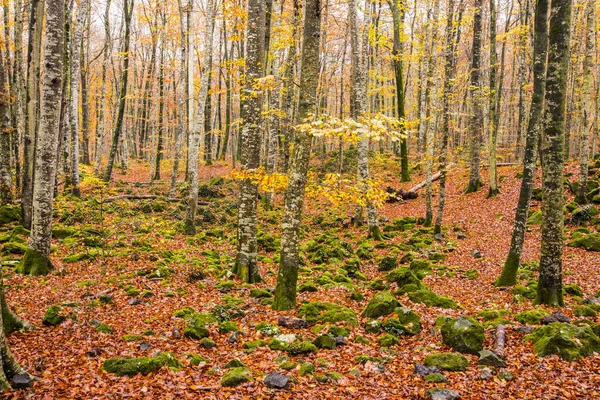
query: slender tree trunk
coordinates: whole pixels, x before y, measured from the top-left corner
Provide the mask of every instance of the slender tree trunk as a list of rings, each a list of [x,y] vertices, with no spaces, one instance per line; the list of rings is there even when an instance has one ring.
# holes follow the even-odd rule
[[[164,50],[166,46],[165,39],[165,31],[167,22],[166,19],[166,12],[164,9],[161,11],[162,15],[161,44],[159,72],[158,82],[159,90],[158,122],[156,150],[154,173],[153,180],[160,180],[160,165],[163,158],[164,146],[165,123],[164,106],[165,97],[164,88]]]
[[[304,199],[304,194],[310,157],[312,136],[306,131],[296,131],[295,139],[289,174],[289,182],[286,191],[282,227],[281,256],[274,301],[272,307],[277,310],[288,310],[296,307],[296,291],[299,263],[299,231],[302,215]],[[302,49],[300,79],[300,94],[297,118],[300,123],[307,122],[316,109],[317,90],[320,66],[319,47],[321,32],[321,0],[306,0],[304,10],[303,42]]]
[[[121,74],[121,85],[119,93],[118,108],[114,131],[112,137],[112,141],[109,154],[108,163],[103,178],[105,182],[110,182],[112,171],[115,161],[120,143],[125,111],[125,106],[127,94],[127,89],[130,55],[129,56],[130,38],[130,25],[133,13],[134,0],[124,0],[123,8],[125,31],[123,42],[123,68]]]
[[[100,97],[97,101],[99,104],[99,118],[97,123],[95,152],[94,165],[94,173],[99,176],[101,172],[102,161],[104,145],[104,140],[106,133],[106,88],[107,82],[106,82],[109,59],[112,52],[112,44],[110,28],[110,8],[111,0],[106,0],[106,3],[104,15],[104,26],[105,36],[101,74],[101,92]]]
[[[541,149],[542,161],[542,183],[543,187],[541,241],[539,276],[537,296],[535,302],[540,304],[563,306],[562,289],[562,262],[564,213],[563,208],[564,202],[563,173],[564,163],[565,109],[566,81],[569,59],[570,21],[572,4],[570,0],[553,0],[551,4],[548,55],[548,64],[546,76],[546,85],[544,119],[545,125],[542,137]]]
[[[527,35],[523,32],[522,32],[519,39],[518,50],[519,63],[518,68],[518,81],[519,85],[518,100],[518,119],[517,134],[515,154],[515,158],[518,162],[523,155],[523,132],[525,129],[526,116],[525,101],[525,96],[526,72]],[[520,2],[520,25],[527,28],[529,24],[529,9],[530,5],[529,0],[525,0],[524,2]]]
[[[23,226],[28,229],[31,229],[32,217],[33,189],[36,135],[38,124],[39,92],[41,48],[43,19],[44,13],[44,0],[31,0],[29,28],[29,40],[27,52],[27,82],[26,99],[27,115],[25,120],[23,169],[21,201],[21,217]]]
[[[476,0],[474,7],[473,28],[473,36],[471,60],[470,92],[471,96],[472,113],[469,119],[470,157],[470,171],[469,182],[465,192],[469,193],[477,191],[482,185],[480,177],[480,158],[482,139],[483,122],[482,91],[480,72],[481,67],[482,21],[482,16],[483,0]]]
[[[397,107],[397,117],[401,120],[405,120],[405,98],[403,78],[403,45],[401,41],[401,34],[404,28],[404,5],[403,0],[387,0],[392,11],[394,35],[392,53],[396,87]],[[402,182],[406,182],[410,181],[410,175],[408,157],[408,142],[406,137],[403,137],[400,142],[401,174],[401,178]]]
[[[524,237],[529,206],[534,183],[534,177],[536,166],[537,147],[542,127],[542,115],[545,91],[546,67],[546,60],[548,48],[548,0],[537,0],[534,19],[535,29],[533,63],[533,93],[531,101],[530,116],[526,136],[523,175],[512,234],[510,249],[501,274],[496,282],[496,286],[511,286],[516,284],[518,268],[520,263],[524,242]]]
[[[488,197],[494,197],[499,193],[496,163],[497,163],[497,156],[496,151],[498,131],[498,119],[497,114],[499,111],[497,108],[497,98],[499,95],[496,82],[497,76],[496,32],[496,26],[497,20],[495,0],[490,0],[490,80],[489,118],[489,139],[488,143],[489,151],[489,186]]]
[[[582,125],[581,127],[582,131],[579,156],[580,166],[578,185],[578,191],[576,199],[581,205],[587,203],[589,158],[590,139],[594,126],[593,122],[594,106],[592,98],[594,89],[593,66],[594,59],[596,27],[595,26],[595,1],[588,0],[587,4],[586,45],[583,75],[583,95],[582,104],[583,110]]]
[[[0,135],[0,204],[5,204],[12,203],[13,199],[12,188],[12,182],[10,161],[11,145],[10,141],[11,137],[11,131],[9,103],[9,91],[7,87],[7,80],[2,50],[0,46]]]
[[[240,108],[243,121],[241,136],[243,148],[241,155],[241,160],[242,171],[253,172],[260,166],[260,128],[262,123],[261,116],[261,105],[262,95],[255,87],[257,80],[263,76],[264,66],[264,50],[265,2],[257,0],[250,0],[248,4],[248,25],[246,49],[246,75]],[[256,235],[258,186],[249,179],[243,179],[240,184],[237,242],[237,253],[234,271],[243,282],[253,283],[261,279],[257,264],[257,248]]]
[[[216,11],[216,1],[210,0],[207,5],[206,26],[206,45],[204,54],[203,65],[204,70],[202,74],[200,90],[198,99],[197,112],[189,137],[188,156],[188,176],[190,184],[190,190],[185,222],[185,233],[191,235],[195,235],[195,220],[198,198],[198,172],[199,148],[206,110],[205,106],[210,83],[209,79],[211,66],[210,61],[211,59],[215,17]]]
[[[54,0],[47,3],[46,40],[44,52],[44,62],[45,70],[41,97],[40,120],[40,126],[36,144],[35,177],[33,189],[33,211],[31,231],[28,246],[18,270],[22,273],[34,275],[45,275],[53,268],[50,258],[50,249],[52,233],[52,220],[54,185],[59,131],[60,107],[62,92],[63,59],[64,5],[63,0]]]

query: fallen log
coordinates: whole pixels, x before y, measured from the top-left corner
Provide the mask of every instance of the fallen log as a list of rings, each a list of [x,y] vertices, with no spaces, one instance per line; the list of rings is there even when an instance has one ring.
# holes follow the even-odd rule
[[[423,180],[423,181],[406,191],[402,189],[396,190],[390,187],[386,188],[386,192],[393,195],[387,202],[396,202],[398,201],[416,199],[418,196],[418,191],[427,185],[427,180]],[[438,172],[432,175],[431,181],[433,182],[441,178],[441,172]],[[446,170],[449,170],[453,165],[449,165]]]
[[[496,327],[496,336],[495,351],[498,356],[502,358],[504,358],[505,345],[506,341],[506,335],[504,326],[501,324]]]

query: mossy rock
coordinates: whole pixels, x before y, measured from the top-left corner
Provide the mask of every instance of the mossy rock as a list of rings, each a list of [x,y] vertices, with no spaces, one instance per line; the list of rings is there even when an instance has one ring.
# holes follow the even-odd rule
[[[246,365],[237,358],[235,358],[231,360],[224,365],[224,368],[228,369],[235,368],[243,367],[247,367]]]
[[[442,341],[443,343],[448,345],[455,351],[465,353],[476,354],[483,349],[483,343],[485,339],[485,335],[483,326],[473,318],[467,317],[461,317],[449,320],[441,327]]]
[[[299,371],[300,376],[305,376],[310,374],[314,374],[315,370],[315,367],[313,363],[309,362],[302,363]]]
[[[421,324],[419,315],[413,311],[407,308],[401,307],[395,309],[395,314],[397,315],[397,319],[402,327],[404,334],[410,335],[414,335],[418,334],[421,330]]]
[[[236,286],[236,283],[233,281],[224,281],[216,284],[215,287],[217,289],[225,291],[231,290],[232,288]]]
[[[291,370],[296,368],[298,364],[294,362],[290,361],[285,361],[280,364],[279,363],[279,368],[285,370]]]
[[[448,297],[438,295],[428,289],[423,289],[416,291],[408,294],[410,300],[417,303],[422,303],[428,306],[438,307],[439,308],[454,309],[458,308],[458,304],[455,301]]]
[[[568,285],[564,285],[563,288],[565,292],[566,293],[572,295],[579,296],[583,296],[583,292],[580,286],[576,284],[570,284]]]
[[[86,261],[90,261],[94,259],[95,257],[93,254],[89,253],[80,253],[76,254],[71,254],[63,258],[63,262],[68,263],[72,263]]]
[[[272,295],[269,291],[261,289],[256,288],[250,290],[250,297],[255,298],[268,298],[272,297]]]
[[[377,338],[377,340],[381,347],[391,347],[391,346],[399,344],[399,339],[395,336],[391,334],[387,333]]]
[[[255,330],[260,332],[265,335],[271,335],[269,336],[277,335],[281,333],[281,328],[280,330],[279,326],[262,321],[255,326]]]
[[[448,382],[448,379],[442,374],[438,372],[439,373],[433,373],[425,375],[424,378],[425,382],[432,383],[444,383]]]
[[[442,370],[455,371],[464,371],[469,366],[469,362],[466,357],[459,353],[433,353],[426,356],[424,361],[424,365],[428,367],[437,367]]]
[[[581,234],[579,235],[573,235],[573,239],[568,243],[568,246],[575,247],[582,247],[589,251],[593,251],[600,252],[600,233],[591,233],[586,235]]]
[[[2,247],[2,253],[5,254],[25,254],[25,253],[27,249],[27,245],[21,242],[15,241],[11,241],[13,242],[8,242],[3,244]]]
[[[524,311],[519,313],[515,316],[515,320],[523,324],[530,325],[536,325],[541,323],[542,318],[550,313],[546,310],[542,308],[536,308],[536,309]]]
[[[318,289],[314,283],[310,282],[303,282],[302,284],[298,286],[298,292],[302,293],[303,292],[316,292],[319,290]]]
[[[108,325],[109,324],[102,323],[95,328],[95,331],[98,332],[106,334],[112,334],[113,332],[113,328]]]
[[[395,295],[400,296],[408,293],[415,292],[422,289],[426,289],[426,286],[422,284],[422,285],[418,286],[414,284],[408,284],[401,287],[396,291],[394,293]]]
[[[196,311],[192,308],[188,306],[182,308],[175,311],[172,315],[173,317],[180,318],[186,318],[196,313]]]
[[[238,367],[232,369],[224,375],[221,381],[221,386],[226,387],[235,387],[239,385],[249,381],[252,376],[252,372],[248,368],[244,367]]]
[[[382,290],[386,290],[389,286],[381,277],[378,277],[376,278],[370,282],[369,281],[369,286],[374,290],[378,290],[378,291]]]
[[[600,340],[590,326],[586,325],[578,327],[568,323],[555,322],[548,325],[536,328],[533,333],[525,337],[526,340],[531,340],[535,342],[533,346],[535,351],[538,356],[546,356],[552,354],[556,354],[560,357],[568,361],[573,361],[596,353],[600,353]]]
[[[350,333],[350,329],[348,328],[335,325],[331,325],[328,329],[327,333],[332,336],[335,337],[341,336],[345,337],[349,337]]]
[[[217,347],[217,345],[215,341],[207,337],[203,338],[202,338],[198,344],[200,348],[201,347],[207,349],[211,349]]]
[[[378,318],[387,315],[392,314],[397,307],[400,307],[400,303],[396,300],[392,293],[388,291],[382,291],[384,292],[377,293],[370,301],[364,310],[362,316],[370,318]]]
[[[344,322],[350,325],[354,326],[358,325],[355,312],[350,308],[337,304],[325,302],[308,302],[301,305],[298,310],[298,317],[304,317],[308,323],[314,324],[319,322],[323,323],[330,322],[328,323]]]
[[[314,339],[313,343],[317,348],[321,349],[325,349],[334,350],[336,347],[336,341],[335,337],[329,334],[325,334],[323,335],[319,335]]]
[[[573,211],[571,220],[574,224],[579,225],[589,221],[593,218],[599,216],[600,212],[596,207],[590,204],[591,205],[586,205],[577,209]]]
[[[126,342],[132,342],[141,341],[144,339],[142,335],[134,334],[126,334],[122,336],[122,340]]]
[[[0,207],[0,226],[4,226],[9,224],[20,220],[20,207],[16,205],[5,205]]]
[[[445,259],[445,254],[440,252],[432,252],[434,253],[430,253],[428,257],[429,259],[430,260],[434,262],[443,262]]]
[[[188,316],[186,325],[184,329],[184,336],[193,339],[201,339],[205,338],[209,336],[209,332],[207,328],[206,329],[206,324],[214,321],[214,317],[208,314],[199,313],[195,313]]]
[[[316,353],[318,350],[314,344],[309,341],[303,341],[301,342],[295,342],[288,344],[285,350],[287,352],[291,355],[295,356],[296,355],[312,353]]]
[[[394,256],[384,256],[379,262],[378,267],[379,271],[390,271],[397,267],[398,263],[398,258]]]
[[[527,224],[532,225],[541,225],[542,221],[542,211],[540,210],[532,213],[527,220]]]
[[[231,321],[224,321],[220,323],[218,328],[220,333],[227,333],[239,331],[239,329],[235,322]]]
[[[198,354],[188,354],[187,356],[189,360],[189,364],[192,366],[197,366],[201,364],[202,363],[210,364],[211,362],[210,360],[203,356]]]
[[[400,287],[404,286],[408,284],[413,284],[418,286],[422,286],[422,282],[409,267],[400,267],[395,270],[391,272],[386,276],[386,280],[391,283],[396,283]]]
[[[246,342],[243,344],[243,348],[249,350],[250,350],[254,349],[258,347],[262,347],[267,345],[267,342],[263,340],[258,340],[254,341]]]
[[[138,358],[134,357],[112,358],[105,360],[103,366],[103,370],[109,373],[113,373],[118,376],[133,376],[139,374],[147,375],[147,374],[165,366],[175,370],[182,368],[182,365],[180,361],[170,353],[166,352],[162,352],[153,357],[142,357]]]
[[[599,314],[592,307],[585,305],[579,305],[574,308],[574,315],[578,317],[595,317]]]
[[[535,299],[535,298],[537,294],[537,282],[535,281],[530,281],[526,286],[524,285],[519,285],[515,286],[511,289],[511,293],[522,296],[528,299]]]
[[[47,308],[43,318],[42,323],[47,326],[56,326],[60,324],[66,320],[66,315],[63,314],[63,310],[60,306],[56,305],[52,305]]]

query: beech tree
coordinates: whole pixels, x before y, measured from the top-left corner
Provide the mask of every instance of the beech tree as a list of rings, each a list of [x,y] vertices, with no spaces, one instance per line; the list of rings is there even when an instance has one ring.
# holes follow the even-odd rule
[[[496,282],[496,286],[511,286],[516,284],[518,270],[523,249],[526,224],[534,181],[534,175],[536,168],[537,152],[540,133],[542,126],[542,116],[545,92],[546,68],[546,63],[548,48],[548,0],[536,0],[534,26],[533,81],[533,92],[531,100],[530,115],[526,136],[525,151],[523,159],[523,175],[512,233],[510,249],[501,274]]]
[[[240,106],[243,123],[241,130],[241,171],[255,171],[260,165],[260,153],[261,101],[262,97],[259,80],[263,77],[264,65],[264,32],[266,12],[264,1],[254,0],[248,0],[248,24],[246,48],[246,64],[245,79]],[[258,186],[248,178],[241,181],[240,188],[238,218],[237,252],[234,271],[242,281],[251,283],[261,280],[257,264],[257,245],[256,238]]]
[[[562,281],[563,230],[564,222],[564,191],[563,187],[564,175],[565,100],[566,94],[566,79],[569,62],[570,22],[572,5],[570,0],[552,0],[550,10],[550,16],[544,116],[544,127],[541,143],[542,175],[543,196],[542,203],[542,231],[538,288],[535,303],[559,306],[563,306]]]
[[[10,161],[11,157],[11,148],[10,144],[11,132],[9,108],[9,90],[7,90],[7,82],[2,48],[0,46],[0,135],[0,204],[7,204],[12,203],[13,199],[12,190],[12,182]]]
[[[277,310],[287,310],[296,308],[296,297],[299,262],[299,230],[303,211],[304,195],[310,158],[312,137],[309,131],[303,130],[297,130],[295,134],[293,151],[289,168],[289,182],[285,193],[284,210],[282,225],[282,232],[280,262],[274,300],[272,307]],[[303,38],[301,59],[299,100],[298,105],[297,120],[302,123],[310,122],[316,112],[317,100],[317,90],[320,66],[319,45],[321,38],[321,0],[306,0],[304,8]]]

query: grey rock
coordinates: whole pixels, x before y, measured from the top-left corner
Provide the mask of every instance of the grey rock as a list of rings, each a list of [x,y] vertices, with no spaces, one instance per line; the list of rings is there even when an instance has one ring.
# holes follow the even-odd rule
[[[483,368],[481,371],[480,379],[483,380],[485,380],[490,378],[493,376],[492,372],[490,368]]]
[[[24,389],[28,388],[32,386],[32,380],[33,382],[31,375],[30,375],[26,373],[21,373],[13,376],[11,384],[12,388],[17,389]]]
[[[103,351],[103,350],[97,347],[93,347],[93,348],[86,352],[85,355],[87,357],[93,358],[99,356]]]
[[[93,319],[89,321],[89,324],[93,327],[97,327],[101,325],[101,321],[100,321],[96,319]]]
[[[506,381],[510,381],[514,379],[514,377],[512,373],[508,371],[501,371],[498,375],[499,378]]]
[[[232,333],[228,339],[227,338],[228,343],[235,343],[239,341],[240,332],[238,331],[236,331]]]
[[[338,335],[335,339],[336,346],[346,345],[347,343],[347,341],[345,337],[341,335]]]
[[[457,233],[457,239],[467,239],[467,235],[463,233],[459,233],[458,235]]]
[[[480,251],[478,250],[473,250],[472,255],[475,258],[482,258],[482,255]]]
[[[177,327],[173,327],[172,332],[172,337],[175,339],[179,339],[181,338],[181,334],[179,328]]]
[[[265,385],[269,388],[281,389],[289,387],[289,378],[282,374],[275,372],[269,374],[265,376],[264,381]]]
[[[459,400],[460,396],[458,392],[453,390],[451,390],[444,388],[435,388],[428,390],[428,392],[427,393],[432,400]]]
[[[141,342],[138,347],[140,351],[146,351],[150,349],[150,344],[146,342]]]
[[[535,328],[531,326],[523,325],[525,326],[520,326],[515,328],[515,331],[527,334],[532,333]]]
[[[142,300],[138,298],[133,298],[129,300],[128,299],[128,304],[131,305],[137,305],[142,304]]]
[[[569,323],[571,319],[561,312],[557,310],[553,310],[551,314],[543,316],[540,321],[542,324],[546,325],[555,322],[564,322]]]
[[[438,373],[440,372],[439,368],[435,367],[427,367],[422,364],[418,363],[417,363],[414,368],[414,373],[421,376],[425,376],[434,373]]]
[[[504,361],[495,353],[493,351],[487,350],[483,350],[479,352],[479,364],[482,365],[501,367],[504,367],[505,365]]]

